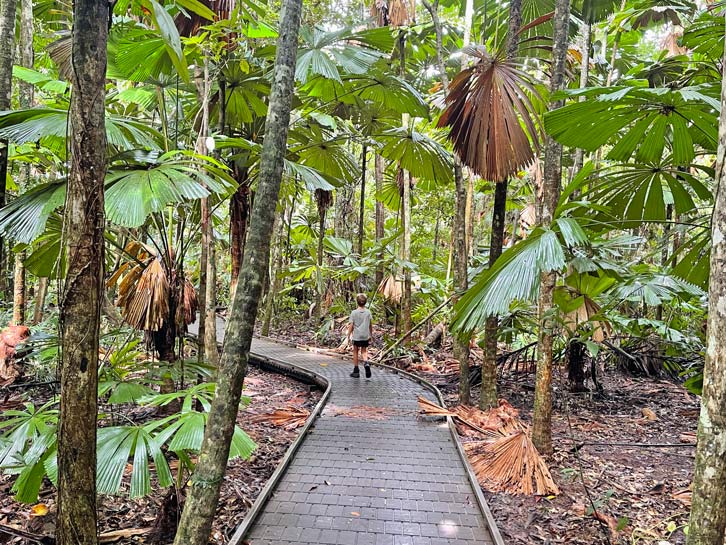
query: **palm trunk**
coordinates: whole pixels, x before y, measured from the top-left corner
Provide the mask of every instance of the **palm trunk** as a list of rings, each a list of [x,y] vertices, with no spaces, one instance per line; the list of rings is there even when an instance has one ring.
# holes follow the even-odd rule
[[[270,243],[281,179],[293,95],[298,33],[302,9],[302,0],[284,0],[282,9],[273,80],[267,117],[256,199],[238,284],[225,333],[224,349],[218,373],[216,393],[212,403],[197,464],[191,479],[191,486],[174,543],[178,545],[206,545],[209,539],[238,411],[263,281],[269,264]]]
[[[230,246],[231,268],[230,291],[230,300],[234,297],[243,257],[248,226],[250,210],[250,191],[248,171],[246,167],[240,168],[234,167],[235,179],[238,184],[238,188],[230,201],[230,231],[231,237]]]
[[[324,281],[322,272],[322,268],[324,255],[324,243],[326,228],[327,205],[323,207],[319,207],[319,224],[318,229],[317,254],[317,282],[315,310],[315,316],[319,322],[322,317],[323,296],[324,288]]]
[[[24,252],[15,253],[14,269],[13,298],[13,310],[12,323],[15,325],[20,325],[25,323],[26,291],[26,278],[24,262],[25,256]]]
[[[266,298],[264,316],[261,332],[262,336],[268,336],[271,324],[272,314],[273,314],[275,297],[280,288],[280,271],[282,268],[283,253],[282,248],[282,240],[284,223],[283,219],[285,214],[284,210],[276,220],[277,225],[275,230],[276,234],[275,239],[278,243],[273,246],[273,255],[274,257],[270,273],[270,287]]]
[[[457,295],[462,293],[468,288],[468,267],[466,225],[467,196],[461,161],[455,153],[454,160],[455,204],[453,258],[454,266],[454,289]],[[469,404],[471,400],[469,377],[469,353],[470,335],[460,336],[456,335],[453,339],[453,356],[459,363],[460,374],[459,389],[459,401],[463,404]],[[431,15],[436,35],[437,63],[443,87],[448,92],[449,80],[443,56],[443,33],[438,11],[439,2],[437,0],[432,4],[424,0],[424,5]],[[437,239],[438,237],[438,216],[437,218]]]
[[[543,273],[541,279],[538,319],[539,323],[537,354],[537,366],[532,437],[535,445],[542,454],[552,453],[551,425],[552,406],[553,331],[556,323],[552,316],[553,296],[557,274],[555,271]],[[561,164],[562,146],[549,136],[546,139],[541,224],[546,227],[551,226],[559,196],[561,181]],[[564,87],[565,79],[565,64],[568,42],[568,29],[570,6],[569,0],[556,0],[555,7],[553,45],[553,62],[550,89],[552,96]],[[559,101],[551,104],[551,109],[560,108],[563,103]]]
[[[486,320],[485,329],[485,341],[484,356],[482,364],[482,378],[479,403],[479,407],[484,410],[497,406],[497,352],[498,316],[491,316]],[[495,189],[489,255],[489,267],[491,268],[502,253],[504,238],[508,180],[504,179],[495,184]],[[519,44],[518,33],[522,23],[522,0],[514,0],[510,3],[507,42],[507,56],[510,61],[517,57]]]
[[[33,15],[32,0],[20,0],[20,39],[18,49],[20,66],[33,69]],[[22,252],[15,256],[14,272],[13,323],[17,325],[25,323],[27,298],[26,273],[24,262],[26,254]],[[22,81],[18,85],[20,107],[25,108],[32,108],[34,98],[33,85]],[[18,180],[18,186],[24,189],[29,183],[31,165],[23,165],[20,169]]]
[[[365,199],[366,183],[367,161],[367,145],[363,144],[361,163],[361,179],[360,202],[358,233],[358,252],[359,256],[363,257],[364,224],[365,216]]]
[[[726,434],[726,312],[723,307],[723,302],[726,298],[726,240],[723,235],[726,229],[726,68],[721,91],[721,110],[719,126],[719,139],[715,175],[715,199],[712,220],[712,243],[710,267],[707,338],[707,346],[701,407],[697,436],[698,440],[693,485],[692,507],[687,541],[687,545],[724,545],[726,532]]]
[[[97,541],[96,490],[96,447],[99,334],[102,299],[104,254],[104,181],[106,165],[105,100],[106,55],[108,31],[109,3],[94,0],[75,0],[73,7],[72,55],[74,68],[74,77],[70,108],[70,172],[68,176],[64,223],[64,247],[67,257],[67,273],[60,300],[60,321],[61,343],[60,381],[61,387],[58,439],[58,512],[56,522],[56,541],[58,545],[95,545]]]
[[[592,24],[585,22],[581,26],[582,38],[582,57],[580,75],[580,89],[587,88],[589,76],[590,51],[592,36]],[[584,163],[584,150],[578,147],[575,152],[571,178],[574,178],[582,168]],[[579,195],[579,190],[573,194],[573,198]],[[580,97],[580,101],[584,101],[584,97]]]
[[[11,103],[12,77],[12,68],[14,60],[15,43],[16,0],[0,0],[0,111],[6,111],[10,109]],[[8,140],[0,140],[0,209],[6,205],[6,187],[8,160]],[[0,289],[0,298],[6,301],[7,279],[7,261],[5,251],[6,241],[0,234]]]
[[[217,340],[216,317],[217,296],[216,281],[217,273],[215,241],[212,228],[210,225],[209,230],[209,246],[207,268],[205,325],[204,347],[206,363],[216,366],[219,361],[219,356]]]
[[[39,279],[35,301],[35,305],[32,324],[37,325],[42,321],[43,317],[45,302],[47,296],[48,284],[48,277],[43,277]]]
[[[206,320],[208,275],[209,249],[211,239],[210,224],[210,213],[207,197],[200,200],[201,242],[199,265],[199,286],[198,290],[199,304],[199,318],[197,342],[198,358],[199,363],[206,361]],[[206,155],[207,151],[205,140],[208,132],[209,122],[209,84],[208,61],[205,56],[203,63],[203,69],[197,68],[195,76],[196,84],[197,98],[201,105],[200,111],[201,117],[195,151],[201,155]]]
[[[384,172],[385,167],[384,160],[381,156],[376,154],[375,159],[375,177],[376,193],[375,216],[375,230],[376,242],[379,243],[385,236],[385,211],[384,204],[378,200],[378,196],[382,191]],[[376,286],[380,286],[383,280],[384,272],[382,264],[384,257],[382,250],[378,257],[379,263],[376,267]]]
[[[496,362],[497,356],[498,316],[494,315],[487,318],[485,326],[485,341],[484,356],[482,364],[482,377],[479,406],[483,411],[497,406],[497,366]],[[508,181],[505,179],[495,184],[495,190],[493,210],[489,257],[489,267],[491,268],[502,253],[503,247],[506,207]]]
[[[401,216],[403,234],[402,253],[402,259],[406,262],[410,262],[411,256],[411,175],[403,170],[403,188]],[[403,273],[403,290],[401,302],[402,326],[403,332],[408,332],[411,328],[411,303],[412,297],[411,272],[409,268],[405,267]],[[411,339],[406,339],[403,343],[407,343]]]

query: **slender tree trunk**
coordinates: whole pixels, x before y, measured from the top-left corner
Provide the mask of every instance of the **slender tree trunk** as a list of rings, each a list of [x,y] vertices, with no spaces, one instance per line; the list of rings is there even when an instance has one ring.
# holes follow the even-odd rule
[[[375,175],[376,193],[375,216],[375,230],[376,242],[379,243],[385,236],[385,208],[383,202],[379,201],[379,196],[382,191],[385,166],[383,157],[376,154],[375,159]],[[383,251],[378,255],[379,263],[376,267],[376,286],[380,286],[383,280],[384,272],[382,264],[384,257]]]
[[[32,0],[20,0],[20,38],[18,50],[19,64],[27,68],[33,68],[33,15]],[[26,320],[26,301],[27,297],[26,274],[24,262],[26,255],[24,251],[15,255],[14,272],[13,323],[17,325],[24,324]],[[32,84],[20,81],[18,85],[19,93],[19,101],[21,108],[32,108],[34,96]],[[20,167],[17,185],[21,188],[25,188],[29,182],[31,165],[24,165]]]
[[[322,272],[322,268],[324,255],[324,243],[326,228],[327,205],[323,206],[319,206],[319,221],[318,232],[317,255],[317,286],[316,293],[315,316],[319,322],[322,318],[322,312],[324,288],[324,281]]]
[[[700,416],[697,435],[698,439],[693,487],[692,507],[687,541],[687,545],[724,545],[726,529],[726,439],[726,309],[723,304],[726,299],[726,216],[726,69],[724,69],[721,94],[721,110],[719,126],[719,137],[715,175],[715,199],[712,220],[712,245],[710,263],[707,339],[707,346]]]
[[[553,303],[553,296],[557,275],[555,271],[543,273],[541,279],[538,315],[539,327],[537,353],[537,363],[532,440],[541,453],[548,454],[552,452],[551,424],[552,412],[553,333],[555,326],[555,321],[552,315]],[[559,197],[562,173],[561,172],[562,146],[549,136],[546,139],[541,224],[546,227],[551,225]],[[568,42],[568,30],[570,6],[569,0],[556,0],[555,5],[553,46],[553,62],[550,89],[552,95],[563,88],[565,83],[565,64]],[[563,103],[559,101],[551,104],[551,110],[561,107]]]
[[[56,540],[59,545],[95,545],[97,541],[96,481],[97,374],[104,257],[104,180],[106,169],[105,98],[106,58],[109,4],[95,0],[75,0],[73,7],[72,53],[73,63],[73,86],[70,108],[70,172],[68,176],[64,221],[64,245],[67,261],[67,273],[60,300],[60,324],[62,352],[60,366],[61,389],[58,440],[58,513],[56,521]]]
[[[15,26],[17,5],[16,0],[0,0],[0,111],[9,111],[11,104],[12,78],[12,68],[14,60],[15,44]],[[8,142],[0,139],[0,209],[6,205],[6,185],[8,161]],[[7,260],[5,252],[6,241],[0,233],[0,289],[0,299],[6,300],[7,280]]]
[[[406,262],[410,262],[411,258],[411,179],[410,173],[403,171],[403,190],[401,206],[402,213],[401,216],[403,235],[402,250],[402,259]],[[411,273],[409,267],[404,267],[403,274],[403,290],[401,302],[402,325],[402,329],[405,333],[411,329],[411,308],[412,296]],[[404,341],[406,344],[410,339]]]
[[[582,41],[582,57],[580,75],[580,89],[587,88],[589,76],[590,52],[592,37],[592,24],[585,22],[581,25]],[[576,176],[582,168],[584,163],[584,150],[578,147],[575,152],[572,170],[572,179]],[[585,97],[580,97],[580,101],[584,101]],[[579,195],[579,189],[573,196]]]
[[[217,275],[216,252],[215,240],[212,227],[210,225],[209,249],[207,267],[206,297],[205,328],[205,336],[204,340],[205,358],[208,364],[216,366],[219,361],[219,356],[217,340],[216,314],[217,298],[216,279]]]
[[[210,212],[207,197],[200,200],[201,242],[199,265],[199,286],[198,290],[199,306],[198,334],[197,339],[198,362],[203,363],[206,359],[206,325],[207,293],[209,261],[209,249],[211,237],[210,226]],[[206,138],[209,126],[209,84],[208,61],[205,55],[203,63],[203,68],[197,67],[195,78],[197,98],[201,106],[200,111],[201,117],[195,151],[201,155],[206,155],[207,151],[206,144]]]
[[[231,237],[230,246],[231,268],[230,291],[230,299],[233,299],[240,272],[249,221],[250,207],[250,198],[249,173],[246,167],[239,168],[234,167],[235,179],[238,183],[238,187],[230,202],[230,229]]]
[[[485,341],[484,356],[482,364],[482,379],[479,403],[479,407],[484,410],[497,406],[497,352],[498,316],[491,316],[486,320],[485,329]],[[489,254],[489,267],[491,268],[502,253],[504,238],[508,180],[504,179],[495,184],[495,189],[492,218],[491,234]],[[512,0],[510,4],[507,40],[507,58],[511,61],[517,58],[518,51],[518,33],[522,23],[522,0]]]
[[[13,301],[13,310],[12,323],[16,325],[20,325],[25,323],[26,291],[26,276],[24,264],[25,254],[23,251],[15,254],[14,266]]]
[[[261,334],[268,337],[274,308],[275,297],[280,288],[280,272],[282,268],[283,251],[282,250],[282,242],[284,223],[283,219],[285,213],[284,211],[276,218],[275,239],[276,243],[273,247],[272,254],[274,256],[270,273],[270,286],[265,303],[265,308],[263,322],[261,329]]]
[[[273,80],[266,123],[258,186],[247,245],[225,335],[223,353],[219,368],[216,391],[208,418],[204,438],[175,541],[175,545],[207,545],[223,479],[238,411],[263,281],[268,267],[271,237],[280,185],[293,95],[298,33],[302,9],[302,0],[284,0],[282,8]]]
[[[35,305],[32,324],[37,325],[42,321],[46,297],[47,297],[48,283],[48,277],[41,277],[38,282],[38,286],[35,301]]]
[[[455,153],[454,160],[455,202],[453,259],[454,265],[454,289],[457,294],[454,299],[458,299],[458,294],[462,294],[468,288],[468,264],[466,227],[467,195],[462,165],[459,157]],[[471,400],[469,377],[469,353],[470,335],[460,336],[456,335],[453,339],[453,356],[459,363],[460,374],[459,385],[459,401],[463,404],[469,404]],[[443,31],[438,13],[439,0],[432,4],[424,0],[424,5],[431,15],[436,34],[437,63],[443,87],[448,92],[449,80],[443,55]],[[437,239],[438,237],[438,217],[437,219]]]
[[[455,214],[453,224],[453,277],[454,289],[458,296],[464,293],[468,287],[468,257],[466,241],[466,202],[467,186],[461,163],[457,156],[454,163],[455,197]],[[453,356],[459,363],[460,376],[459,381],[459,401],[463,404],[471,404],[469,372],[470,335],[461,336],[455,335],[453,339]]]
[[[360,207],[358,231],[358,252],[359,256],[363,257],[364,224],[365,216],[365,199],[366,183],[367,161],[367,155],[368,149],[366,144],[363,144],[361,164],[361,179],[360,202]]]
[[[498,315],[487,318],[485,326],[485,341],[484,356],[482,364],[482,379],[479,403],[479,407],[484,410],[497,406],[497,362]],[[493,209],[489,259],[489,267],[491,268],[502,253],[504,236],[505,219],[508,181],[506,179],[495,184],[495,191]],[[513,0],[512,5],[518,2]]]

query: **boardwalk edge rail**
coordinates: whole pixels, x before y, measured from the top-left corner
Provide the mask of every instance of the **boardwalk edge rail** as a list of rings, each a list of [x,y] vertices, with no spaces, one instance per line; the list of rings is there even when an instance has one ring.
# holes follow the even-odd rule
[[[332,388],[332,382],[318,374],[301,368],[289,363],[256,355],[250,351],[250,358],[262,366],[267,366],[272,370],[298,378],[302,375],[321,385],[326,384],[326,390],[298,436],[288,449],[278,467],[272,475],[249,511],[231,538],[229,545],[242,545],[242,540],[253,524],[291,462],[294,455],[303,441],[327,401]],[[486,520],[490,533],[495,545],[506,545],[503,539],[466,454],[452,418],[447,415],[446,420],[451,435],[480,509]],[[402,375],[433,392],[441,406],[445,406],[444,398],[439,389],[432,383],[412,373],[387,365],[371,361],[374,366],[385,369],[395,374]],[[305,350],[306,348],[293,343],[278,340],[273,338],[257,336],[274,343]],[[311,350],[324,356],[335,357],[322,351]]]
[[[299,448],[326,404],[332,389],[332,382],[317,373],[300,368],[294,365],[271,358],[260,356],[250,352],[249,360],[262,369],[268,370],[296,378],[305,382],[312,383],[325,388],[324,393],[313,410],[296,438],[288,448],[276,469],[270,477],[250,509],[231,537],[228,545],[243,545],[243,539],[254,523],[290,464]]]

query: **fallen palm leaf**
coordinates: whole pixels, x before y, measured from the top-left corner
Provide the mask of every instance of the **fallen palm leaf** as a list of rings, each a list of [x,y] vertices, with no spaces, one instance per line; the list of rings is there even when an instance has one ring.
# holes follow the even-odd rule
[[[464,446],[478,480],[489,489],[495,492],[503,492],[528,495],[556,495],[560,493],[559,489],[552,478],[548,468],[525,430],[520,430],[492,442],[468,442]]]
[[[148,528],[141,529],[124,529],[107,532],[99,535],[98,543],[114,543],[126,538],[147,534],[152,529]]]
[[[271,413],[253,417],[252,421],[257,423],[268,422],[276,426],[281,427],[287,430],[293,430],[304,425],[310,415],[310,411],[303,408],[289,406],[284,408],[279,408]]]

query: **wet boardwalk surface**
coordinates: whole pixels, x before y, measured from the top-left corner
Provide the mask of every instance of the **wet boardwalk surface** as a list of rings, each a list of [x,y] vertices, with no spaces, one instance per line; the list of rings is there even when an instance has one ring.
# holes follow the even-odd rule
[[[355,545],[442,545],[489,544],[493,542],[447,425],[442,422],[428,422],[417,419],[417,395],[423,395],[435,402],[435,396],[420,385],[402,376],[374,367],[372,379],[357,379],[348,376],[353,367],[350,362],[289,347],[264,340],[254,340],[252,348],[254,354],[307,369],[325,376],[332,384],[331,397],[262,511],[242,541],[251,545],[268,545],[285,543]]]

